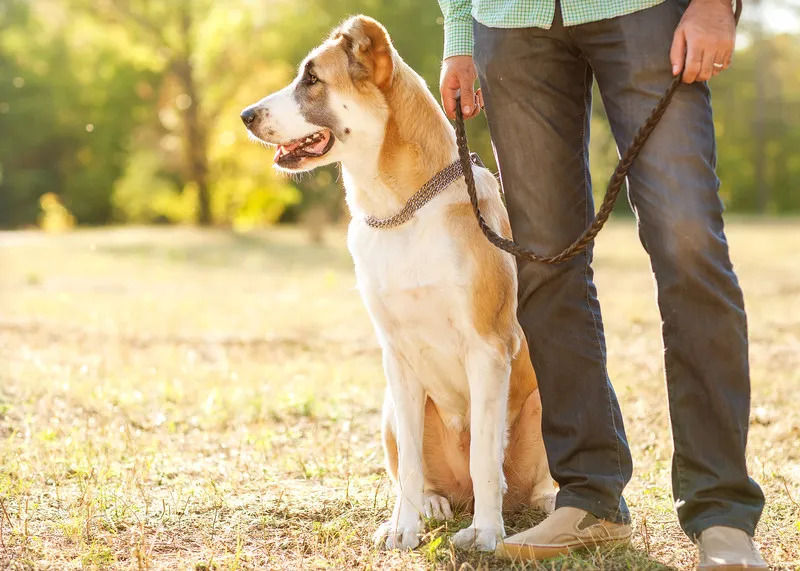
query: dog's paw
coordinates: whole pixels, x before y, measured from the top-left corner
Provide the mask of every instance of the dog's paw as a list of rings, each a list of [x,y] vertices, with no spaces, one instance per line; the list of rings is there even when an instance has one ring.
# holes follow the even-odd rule
[[[482,528],[477,528],[472,525],[457,532],[452,538],[452,543],[457,547],[463,549],[477,549],[481,551],[494,551],[498,541],[504,537],[504,532],[502,527]]]
[[[395,549],[408,550],[416,548],[420,542],[420,528],[419,524],[415,525],[405,526],[396,525],[394,521],[387,521],[380,526],[373,535],[373,540],[376,546],[383,546],[388,549]]]
[[[555,509],[556,497],[556,493],[548,493],[536,496],[531,499],[531,507],[544,512],[548,514],[552,513]]]
[[[452,519],[453,515],[449,501],[444,497],[430,492],[426,492],[424,498],[424,511],[427,518],[434,518],[439,520]]]

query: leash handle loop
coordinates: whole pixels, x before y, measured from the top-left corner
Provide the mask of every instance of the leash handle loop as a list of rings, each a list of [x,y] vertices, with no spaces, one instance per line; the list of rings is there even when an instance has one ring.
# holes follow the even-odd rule
[[[609,217],[622,187],[633,163],[666,110],[674,94],[681,82],[680,74],[672,82],[634,138],[631,144],[622,156],[608,184],[602,203],[589,227],[573,242],[559,253],[551,255],[540,254],[496,233],[487,223],[480,212],[474,178],[470,164],[470,158],[463,116],[460,104],[460,98],[457,99],[455,128],[458,151],[473,212],[483,233],[492,244],[516,257],[530,261],[551,264],[558,264],[568,261],[585,250],[602,228]]]
[[[589,227],[574,241],[560,252],[552,255],[540,254],[496,233],[487,223],[480,212],[472,169],[459,92],[456,99],[456,114],[455,127],[458,152],[473,212],[483,233],[493,245],[521,259],[549,264],[560,264],[573,258],[585,250],[595,238],[608,219],[631,167],[666,110],[682,81],[682,73],[674,78],[620,159],[608,183],[602,203]],[[741,13],[742,5],[741,0],[735,0],[734,17],[737,24]]]

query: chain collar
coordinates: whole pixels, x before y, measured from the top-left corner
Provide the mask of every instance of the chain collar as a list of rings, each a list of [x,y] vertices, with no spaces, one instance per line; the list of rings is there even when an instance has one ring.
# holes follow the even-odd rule
[[[366,224],[371,227],[381,229],[397,227],[411,219],[414,213],[463,175],[460,160],[456,160],[436,174],[411,196],[400,211],[391,217],[380,219],[370,216],[365,217]],[[471,153],[470,157],[473,164],[483,167],[482,162],[476,153]]]

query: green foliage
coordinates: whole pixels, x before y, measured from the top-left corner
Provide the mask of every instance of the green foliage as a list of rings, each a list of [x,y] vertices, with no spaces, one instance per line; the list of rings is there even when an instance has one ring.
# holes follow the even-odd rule
[[[718,170],[722,183],[721,194],[729,208],[736,211],[780,213],[800,210],[800,155],[797,151],[800,146],[800,70],[797,65],[800,55],[800,44],[794,36],[782,35],[762,39],[737,52],[734,67],[714,80],[712,87],[718,143]]]
[[[385,23],[402,58],[421,74],[436,94],[442,45],[442,19],[436,2],[355,0],[337,2],[270,0],[261,8],[246,0],[218,3],[207,0],[35,0],[1,0],[0,13],[0,228],[35,224],[40,214],[39,196],[53,192],[82,225],[115,222],[207,222],[243,227],[303,219],[307,210],[324,211],[329,219],[343,214],[342,186],[335,168],[321,169],[292,182],[272,170],[269,153],[248,141],[238,116],[239,110],[290,81],[300,60],[332,27],[352,13],[366,13]],[[713,80],[722,196],[730,210],[781,212],[800,210],[800,107],[800,46],[795,36],[769,36],[752,21],[743,27],[751,42],[737,52],[733,68]],[[616,161],[616,148],[599,103],[592,119],[591,168],[597,193],[602,191]],[[468,124],[471,144],[491,169],[495,166],[484,116]]]
[[[0,10],[0,67],[0,133],[0,159],[3,175],[0,185],[0,225],[9,226],[34,223],[38,214],[38,198],[49,191],[62,196],[66,205],[81,222],[104,222],[110,215],[110,184],[121,172],[126,144],[142,102],[131,95],[136,84],[147,79],[147,73],[114,59],[107,46],[97,43],[87,44],[81,19],[68,20],[65,11],[47,2],[30,3],[23,0],[6,0]]]
[[[139,223],[168,222],[187,222],[193,220],[195,215],[195,198],[190,188],[183,194],[176,181],[171,179],[161,172],[160,157],[149,149],[145,148],[131,153],[124,171],[113,187],[112,201],[115,220]]]
[[[39,202],[42,212],[39,218],[39,227],[45,231],[55,233],[67,231],[73,228],[75,221],[74,216],[63,206],[56,194],[50,193],[46,193],[40,197]]]

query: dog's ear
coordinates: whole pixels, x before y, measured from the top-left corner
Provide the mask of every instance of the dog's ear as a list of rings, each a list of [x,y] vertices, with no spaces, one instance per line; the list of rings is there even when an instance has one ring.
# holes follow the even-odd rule
[[[366,16],[360,15],[349,19],[340,26],[333,34],[334,39],[342,40],[350,62],[351,74],[354,80],[370,80],[381,90],[387,90],[391,85],[394,68],[391,41],[385,28],[377,21]]]

